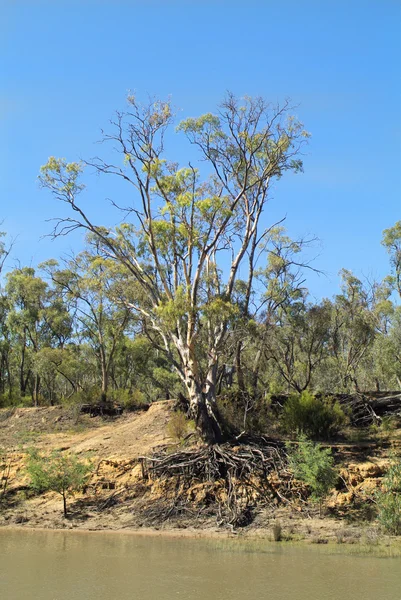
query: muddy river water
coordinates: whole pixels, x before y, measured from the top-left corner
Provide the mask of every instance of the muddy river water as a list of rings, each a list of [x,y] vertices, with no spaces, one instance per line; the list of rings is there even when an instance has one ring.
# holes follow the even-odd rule
[[[290,547],[283,544],[244,544],[235,539],[224,542],[211,540],[152,537],[113,533],[97,533],[0,530],[0,600],[149,600],[301,600],[401,600],[401,559],[331,553],[328,548],[310,547]]]

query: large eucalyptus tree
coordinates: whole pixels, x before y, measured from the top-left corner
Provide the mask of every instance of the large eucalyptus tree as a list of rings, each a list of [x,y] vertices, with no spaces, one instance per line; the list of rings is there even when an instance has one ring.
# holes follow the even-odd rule
[[[129,95],[127,112],[118,112],[104,141],[111,143],[118,154],[114,162],[97,157],[85,163],[70,163],[53,157],[42,168],[40,178],[43,185],[51,190],[56,198],[68,204],[71,210],[69,215],[57,221],[54,232],[56,236],[82,227],[97,237],[104,254],[124,266],[139,293],[130,296],[128,287],[123,301],[145,320],[155,345],[165,353],[181,379],[188,395],[191,413],[206,440],[212,443],[222,438],[222,428],[216,404],[216,385],[219,362],[230,328],[230,321],[238,309],[235,302],[235,285],[240,275],[252,284],[256,251],[273,222],[265,220],[264,213],[272,182],[288,171],[301,171],[300,148],[308,135],[298,121],[290,115],[291,108],[288,102],[281,106],[273,106],[258,98],[237,99],[229,93],[214,115],[209,113],[182,121],[177,127],[198,150],[207,167],[201,169],[190,163],[183,167],[165,158],[165,134],[174,122],[170,102],[150,101],[144,106]],[[78,195],[85,189],[79,178],[85,165],[93,166],[98,173],[114,175],[128,183],[129,201],[113,201],[123,211],[124,221],[114,229],[100,227],[79,202]]]

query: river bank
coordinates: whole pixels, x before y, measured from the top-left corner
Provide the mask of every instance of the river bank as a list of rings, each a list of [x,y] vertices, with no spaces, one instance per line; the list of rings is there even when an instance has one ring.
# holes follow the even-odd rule
[[[190,491],[190,509],[174,512],[161,521],[157,519],[157,510],[162,506],[165,514],[175,490],[164,481],[144,479],[138,458],[163,447],[178,448],[179,444],[169,437],[167,425],[174,402],[168,401],[154,404],[145,412],[124,415],[114,420],[75,414],[62,407],[30,409],[2,410],[0,414],[0,447],[3,451],[3,482],[7,470],[7,481],[0,511],[0,528],[22,527],[29,529],[123,532],[184,537],[209,537],[220,539],[231,537],[254,540],[263,539],[268,541],[277,538],[283,542],[298,543],[333,544],[350,547],[361,545],[373,548],[393,543],[390,537],[383,536],[375,519],[374,490],[378,488],[389,461],[389,454],[399,442],[396,431],[391,438],[337,443],[335,450],[342,484],[327,498],[321,519],[317,507],[300,497],[299,501],[271,502],[260,506],[256,501],[242,527],[234,527],[220,518],[209,504],[209,490],[203,485],[195,485]],[[53,492],[37,495],[31,491],[25,467],[27,450],[34,447],[45,454],[55,449],[73,453],[95,466],[85,492],[68,499],[69,517],[63,518],[61,496]]]

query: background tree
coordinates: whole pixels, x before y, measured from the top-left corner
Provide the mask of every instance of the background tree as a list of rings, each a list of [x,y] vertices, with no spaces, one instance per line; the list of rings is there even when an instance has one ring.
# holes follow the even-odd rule
[[[14,351],[18,356],[17,360],[19,365],[19,388],[21,396],[25,396],[30,383],[33,404],[38,405],[41,381],[40,373],[34,369],[34,358],[42,348],[54,344],[61,348],[71,334],[71,317],[60,298],[55,295],[44,280],[35,275],[35,269],[24,267],[10,272],[7,277],[6,291],[10,304],[7,320],[7,326],[9,330]]]
[[[0,232],[0,276],[4,268],[5,262],[10,254],[11,251],[13,247],[13,242],[12,240],[9,244],[5,240],[6,236],[6,232]]]
[[[75,313],[76,333],[82,340],[87,342],[93,351],[100,372],[101,388],[101,399],[106,402],[109,388],[110,374],[117,349],[123,342],[124,333],[128,328],[131,314],[129,308],[123,304],[117,304],[112,295],[112,290],[116,276],[115,263],[100,256],[95,252],[86,250],[67,262],[64,269],[59,269],[57,261],[50,261],[43,266],[49,274],[55,287],[62,296],[65,302],[70,304]]]
[[[348,270],[343,269],[340,274],[342,279],[342,294],[336,296],[333,306],[333,312],[330,335],[331,349],[336,365],[338,375],[341,381],[340,387],[345,390],[352,388],[359,392],[359,387],[357,374],[359,366],[367,355],[375,339],[377,321],[371,307],[368,294],[361,281]]]
[[[401,221],[398,221],[394,226],[383,231],[382,245],[385,247],[390,256],[390,261],[394,274],[391,279],[400,297],[401,297]]]

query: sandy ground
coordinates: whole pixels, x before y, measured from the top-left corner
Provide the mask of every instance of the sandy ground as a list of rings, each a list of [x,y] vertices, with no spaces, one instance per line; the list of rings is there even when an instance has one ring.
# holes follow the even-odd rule
[[[168,441],[166,426],[173,401],[163,401],[151,405],[149,410],[123,414],[121,417],[105,420],[100,417],[90,417],[86,415],[76,416],[69,411],[60,407],[40,408],[17,408],[14,413],[0,421],[0,447],[5,451],[14,451],[34,446],[44,451],[54,449],[70,450],[78,454],[91,453],[100,459],[105,458],[118,457],[132,458],[144,454],[153,448]],[[7,409],[3,409],[2,414],[7,415]]]

